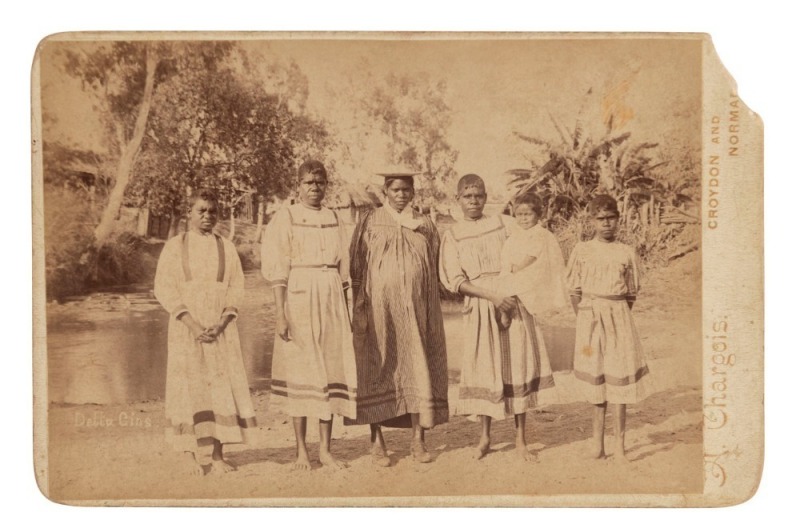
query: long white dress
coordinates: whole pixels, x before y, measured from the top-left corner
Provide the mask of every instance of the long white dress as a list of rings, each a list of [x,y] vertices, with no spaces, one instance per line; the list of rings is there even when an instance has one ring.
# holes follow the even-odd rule
[[[262,246],[262,272],[272,288],[282,286],[287,288],[285,309],[291,341],[286,342],[276,335],[272,361],[271,402],[279,409],[292,417],[306,417],[329,420],[333,414],[351,418],[356,418],[357,378],[351,326],[345,295],[349,273],[348,243],[345,227],[331,209],[313,209],[298,203],[278,211],[266,228]]]
[[[243,296],[244,278],[236,248],[231,242],[212,234],[204,235],[188,231],[169,240],[161,253],[155,278],[154,295],[170,315],[168,331],[168,355],[165,406],[168,439],[176,450],[196,452],[199,446],[211,445],[216,440],[222,443],[239,443],[245,441],[244,431],[256,425],[235,319]],[[203,328],[215,325],[223,314],[232,314],[234,318],[214,343],[199,343],[178,317],[187,311]]]
[[[494,304],[482,298],[466,296],[464,307],[461,376],[455,414],[466,415],[483,415],[499,419],[522,413],[536,406],[539,393],[555,386],[542,333],[534,317],[518,301],[517,314],[509,329],[501,329],[496,321]],[[443,235],[440,257],[440,276],[444,286],[455,293],[464,281],[494,292],[500,291],[501,251],[510,231],[517,229],[511,218],[504,216],[484,217],[474,220],[464,220],[456,224]],[[506,292],[512,296],[518,292]]]

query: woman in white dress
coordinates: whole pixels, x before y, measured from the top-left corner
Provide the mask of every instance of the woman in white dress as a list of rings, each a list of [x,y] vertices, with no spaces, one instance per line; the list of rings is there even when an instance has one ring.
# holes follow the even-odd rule
[[[168,334],[168,356],[165,405],[168,438],[175,449],[184,452],[188,471],[199,476],[204,473],[197,456],[199,447],[213,445],[211,471],[226,472],[235,469],[223,459],[223,444],[245,442],[245,430],[255,426],[255,416],[241,352],[236,320],[244,289],[244,277],[235,245],[211,232],[217,221],[218,205],[216,197],[210,192],[202,191],[191,197],[188,221],[188,231],[169,240],[161,253],[155,279],[154,296],[170,314]]]
[[[501,280],[501,254],[509,234],[516,229],[512,218],[502,215],[487,217],[483,213],[487,197],[483,180],[478,175],[468,174],[459,180],[457,198],[465,217],[443,235],[440,256],[440,278],[447,289],[465,294],[461,375],[455,415],[480,415],[482,429],[474,457],[480,460],[491,450],[491,420],[514,416],[516,429],[516,451],[523,460],[532,460],[525,438],[526,412],[537,404],[537,393],[555,386],[541,332],[535,320],[515,296],[528,286],[521,281]],[[507,328],[500,324],[501,313],[510,314],[511,326]]]
[[[277,212],[266,229],[262,247],[262,272],[272,288],[276,306],[276,334],[272,365],[271,402],[293,419],[297,448],[295,469],[310,470],[311,466],[305,439],[308,417],[319,420],[320,441],[319,460],[325,466],[339,468],[347,466],[332,455],[330,449],[333,415],[356,418],[356,370],[351,327],[345,294],[348,287],[348,242],[345,228],[334,211],[321,205],[328,183],[327,173],[322,163],[312,160],[301,164],[298,173],[298,190],[299,202]]]

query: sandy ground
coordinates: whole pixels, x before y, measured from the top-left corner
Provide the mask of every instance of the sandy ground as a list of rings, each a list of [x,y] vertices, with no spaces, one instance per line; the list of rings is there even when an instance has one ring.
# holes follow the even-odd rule
[[[76,405],[52,404],[49,415],[49,496],[57,501],[216,498],[411,497],[441,496],[444,505],[450,496],[477,495],[477,504],[493,505],[492,495],[626,494],[634,493],[689,494],[703,491],[701,387],[700,270],[699,253],[682,258],[667,268],[650,272],[643,280],[645,290],[634,311],[648,358],[652,395],[628,411],[629,464],[617,464],[612,457],[599,462],[585,458],[591,427],[590,407],[571,398],[572,377],[569,372],[556,373],[557,393],[552,402],[529,414],[527,431],[530,450],[537,455],[537,462],[521,463],[513,450],[513,419],[493,424],[493,450],[481,461],[472,461],[470,448],[477,442],[480,424],[459,416],[427,433],[427,443],[435,458],[433,464],[417,464],[409,458],[409,430],[384,430],[393,466],[383,469],[372,464],[368,452],[369,429],[365,426],[347,427],[335,422],[333,453],[350,465],[348,469],[334,470],[317,464],[317,428],[310,424],[308,436],[314,467],[310,472],[291,471],[295,444],[290,419],[271,410],[267,391],[254,391],[258,424],[247,444],[226,447],[228,458],[239,469],[232,473],[193,477],[182,474],[176,455],[164,441],[163,401],[150,401],[119,405]],[[451,317],[447,325],[449,356],[457,368],[459,322]],[[548,325],[574,328],[574,317],[561,313],[547,320]],[[456,398],[456,384],[450,386],[451,400]],[[202,462],[209,464],[208,452]]]

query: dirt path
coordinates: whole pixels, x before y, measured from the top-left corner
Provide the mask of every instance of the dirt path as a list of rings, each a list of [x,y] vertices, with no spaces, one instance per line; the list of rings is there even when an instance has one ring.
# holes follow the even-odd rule
[[[151,401],[120,405],[52,405],[50,413],[50,497],[66,501],[93,499],[117,500],[181,498],[249,498],[372,497],[376,496],[415,497],[470,495],[484,496],[483,504],[495,504],[489,495],[558,495],[568,493],[700,493],[703,482],[700,371],[700,308],[697,302],[699,255],[689,256],[671,267],[647,277],[645,294],[634,310],[650,364],[652,396],[629,410],[628,439],[632,461],[629,465],[615,464],[612,458],[595,462],[584,458],[592,425],[588,405],[573,401],[569,372],[556,374],[557,392],[552,403],[529,415],[528,438],[539,462],[526,464],[518,461],[513,449],[513,419],[494,423],[493,429],[494,449],[483,461],[472,461],[470,448],[477,440],[480,425],[463,417],[455,417],[426,436],[436,461],[426,465],[415,464],[408,455],[408,430],[386,430],[386,437],[393,463],[388,469],[374,466],[367,454],[369,427],[344,427],[337,421],[334,430],[334,454],[351,464],[348,469],[336,471],[316,465],[310,473],[294,472],[290,469],[295,450],[290,420],[270,410],[268,392],[254,392],[258,424],[248,444],[228,448],[228,457],[239,469],[232,474],[185,477],[163,437],[163,401]],[[316,459],[317,428],[309,426],[312,459]],[[570,325],[568,313],[548,320],[551,325]],[[455,385],[451,385],[451,399],[455,399]]]

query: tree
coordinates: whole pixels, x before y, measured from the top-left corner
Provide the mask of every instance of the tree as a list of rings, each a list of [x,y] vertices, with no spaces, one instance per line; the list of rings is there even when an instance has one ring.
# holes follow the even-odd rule
[[[94,231],[94,248],[100,248],[109,237],[123,201],[125,190],[130,180],[134,165],[142,144],[151,110],[156,82],[156,72],[159,62],[159,51],[153,43],[116,42],[90,52],[67,51],[66,73],[82,79],[85,89],[95,93],[109,133],[109,146],[114,158],[113,185],[99,222]]]
[[[139,175],[130,190],[131,197],[157,214],[178,218],[188,189],[213,188],[220,198],[221,213],[229,216],[231,222],[230,237],[234,236],[236,211],[247,197],[257,197],[261,219],[265,197],[284,197],[288,193],[297,157],[318,147],[327,135],[321,123],[297,112],[303,109],[304,94],[293,97],[284,92],[274,93],[267,91],[275,84],[261,76],[278,70],[274,68],[253,71],[243,66],[252,62],[241,49],[207,50],[211,58],[194,52],[177,56],[173,62],[174,76],[160,86],[150,128],[137,169]],[[294,84],[303,86],[294,67],[289,67]],[[285,90],[286,82],[278,83]]]
[[[618,129],[624,121],[607,112],[604,116],[604,134],[598,139],[587,131],[584,114],[592,92],[591,88],[587,93],[572,129],[567,128],[551,114],[550,118],[559,140],[553,141],[515,131],[513,135],[533,148],[528,154],[532,167],[525,183],[517,193],[533,190],[544,200],[546,220],[557,217],[568,218],[585,207],[596,193],[606,193],[615,197],[620,204],[623,222],[638,221],[646,225],[657,220],[660,205],[664,200],[664,186],[662,181],[654,177],[657,170],[667,165],[668,160],[657,159],[652,153],[659,144],[654,142],[631,143],[631,132]]]

